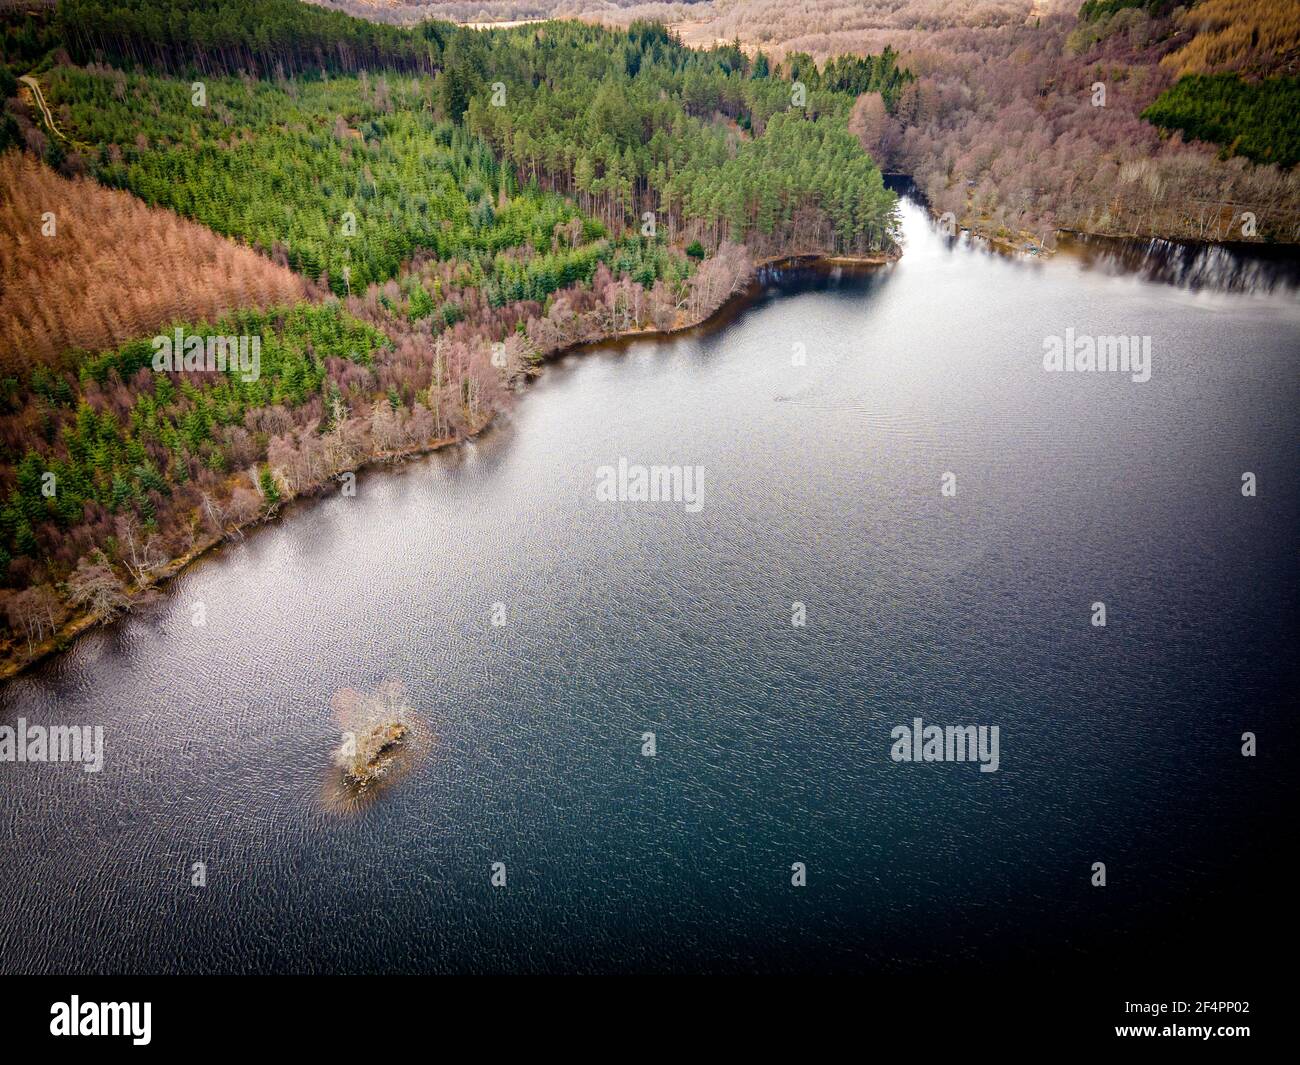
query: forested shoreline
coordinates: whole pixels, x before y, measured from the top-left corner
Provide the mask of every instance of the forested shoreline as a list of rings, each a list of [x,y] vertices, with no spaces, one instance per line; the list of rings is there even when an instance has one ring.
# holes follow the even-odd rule
[[[11,669],[74,627],[115,616],[186,559],[367,463],[459,441],[488,425],[549,355],[604,337],[681,329],[704,320],[744,287],[757,262],[812,256],[885,260],[897,254],[895,202],[881,171],[909,175],[936,213],[1002,245],[1047,252],[1059,231],[1178,239],[1300,241],[1294,110],[1300,49],[1296,21],[1253,0],[1204,0],[1187,10],[1162,0],[956,2],[939,10],[928,0],[819,1],[798,7],[765,0],[607,7],[588,20],[542,22],[483,32],[421,17],[433,9],[414,0],[379,20],[371,7],[290,0],[65,0],[0,7],[0,645]],[[195,359],[161,370],[151,362],[153,338],[175,332],[199,344]],[[257,374],[203,361],[229,340],[259,351]]]
[[[1036,250],[1051,249],[1057,230],[1142,239],[1300,243],[1300,176],[1295,168],[1296,106],[1300,101],[1300,9],[1268,0],[807,0],[701,0],[692,4],[620,1],[584,16],[617,25],[648,16],[668,20],[688,43],[737,39],[747,51],[781,59],[800,52],[825,65],[838,56],[897,50],[900,63],[914,75],[895,109],[864,126],[866,148],[884,170],[912,177],[939,215],[951,212],[961,226],[1002,244]],[[491,9],[505,18],[514,6],[503,0]],[[405,11],[428,10],[420,0],[410,0]],[[320,0],[347,9],[356,0]]]
[[[457,442],[487,426],[548,355],[605,337],[685,328],[704,320],[747,284],[756,260],[823,254],[882,260],[896,255],[894,199],[851,129],[858,100],[870,90],[893,103],[907,78],[892,54],[844,65],[839,85],[807,86],[798,63],[756,65],[738,49],[688,50],[662,26],[642,23],[621,31],[565,22],[484,34],[440,23],[378,32],[289,0],[265,3],[65,0],[51,16],[27,13],[5,22],[9,152],[0,161],[9,209],[0,215],[0,501],[0,607],[9,673],[88,625],[127,610],[199,552],[274,514],[290,499],[322,491],[364,465]],[[260,359],[255,373],[204,364],[202,353],[251,336]],[[157,368],[155,336],[195,342],[190,360]],[[83,271],[88,247],[123,246],[102,282]],[[224,267],[190,276],[174,265],[197,259]],[[204,26],[189,51],[168,53],[169,43]],[[135,247],[131,228],[151,234],[148,248]]]

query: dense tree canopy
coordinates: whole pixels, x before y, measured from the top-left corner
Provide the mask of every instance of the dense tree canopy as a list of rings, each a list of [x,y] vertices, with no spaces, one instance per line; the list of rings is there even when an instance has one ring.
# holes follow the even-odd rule
[[[315,280],[326,274],[337,295],[392,277],[417,248],[443,257],[480,255],[487,275],[497,252],[523,245],[549,247],[553,230],[577,216],[576,208],[557,197],[529,189],[517,195],[512,175],[500,166],[485,143],[432,113],[428,83],[394,75],[346,77],[286,86],[228,78],[205,82],[206,106],[193,106],[190,85],[168,79],[61,68],[51,83],[51,99],[66,107],[73,136],[97,147],[89,165],[104,183],[124,189],[259,247]],[[555,266],[566,281],[590,272],[589,264],[576,271],[566,259]],[[592,223],[582,230],[587,239],[603,235]]]
[[[553,258],[535,266],[522,296],[537,299],[574,280],[588,280],[601,253],[571,246],[549,249],[553,234],[576,217],[568,196],[601,221],[584,223],[579,244],[588,244],[655,213],[673,237],[694,224],[719,239],[743,240],[758,229],[767,248],[798,207],[825,215],[823,230],[835,251],[880,249],[890,244],[893,202],[872,163],[849,138],[829,136],[831,126],[843,130],[855,95],[875,90],[891,107],[906,80],[893,53],[832,63],[823,74],[799,56],[782,67],[787,78],[756,77],[739,49],[687,50],[662,25],[636,23],[624,34],[573,22],[488,34],[442,28],[439,70],[434,80],[387,71],[317,82],[214,78],[203,83],[203,104],[194,104],[192,85],[160,77],[60,68],[49,91],[77,140],[96,147],[89,164],[100,179],[256,245],[316,280],[324,274],[336,295],[393,277],[416,249],[473,262],[481,280],[493,284],[510,272],[500,253],[522,245]],[[784,145],[759,150],[775,115]],[[720,181],[756,168],[768,170],[763,180]],[[421,30],[391,32],[425,39]]]
[[[1143,112],[1143,117],[1164,129],[1179,130],[1189,139],[1203,140],[1223,146],[1226,154],[1240,154],[1258,163],[1275,163],[1288,168],[1300,160],[1300,78],[1271,78],[1253,82],[1244,80],[1236,74],[1186,75]]]
[[[437,23],[431,23],[419,33],[412,33],[290,0],[59,0],[57,29],[76,63],[100,60],[127,67],[139,64],[167,72],[217,74],[242,70],[257,74],[360,70],[370,68],[431,71],[439,62],[443,36]]]

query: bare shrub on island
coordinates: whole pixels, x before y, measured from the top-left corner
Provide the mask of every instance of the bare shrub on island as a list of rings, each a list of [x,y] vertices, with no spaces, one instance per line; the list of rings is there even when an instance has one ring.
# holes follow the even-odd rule
[[[333,762],[343,775],[345,783],[362,792],[387,774],[411,731],[412,710],[406,703],[404,687],[399,681],[388,680],[371,693],[348,688],[337,691],[331,701],[335,719],[343,732],[342,741],[333,753]]]

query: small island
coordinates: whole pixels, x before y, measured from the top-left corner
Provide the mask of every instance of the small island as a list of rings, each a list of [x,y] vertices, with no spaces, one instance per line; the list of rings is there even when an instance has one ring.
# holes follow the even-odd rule
[[[352,808],[363,799],[371,797],[381,783],[391,783],[402,777],[428,745],[426,731],[420,727],[419,716],[407,703],[404,686],[399,681],[387,680],[372,692],[343,689],[334,694],[331,704],[336,722],[342,731],[341,741],[331,757],[336,772],[329,789],[335,805]]]
[[[342,745],[335,752],[334,760],[348,782],[363,790],[385,774],[409,733],[409,726],[398,720],[376,722],[360,734],[346,733]]]

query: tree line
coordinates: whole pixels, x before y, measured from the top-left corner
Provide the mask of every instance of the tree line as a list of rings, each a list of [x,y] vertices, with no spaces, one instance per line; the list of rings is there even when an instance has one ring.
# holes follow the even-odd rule
[[[334,73],[378,68],[430,72],[438,67],[442,51],[443,24],[429,22],[417,33],[382,25],[293,0],[59,0],[56,25],[58,35],[75,63],[105,62],[127,68],[138,66],[169,73],[214,75],[244,71],[255,76]]]

